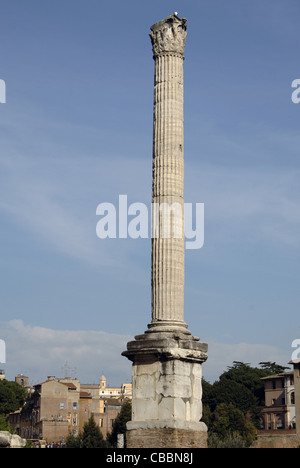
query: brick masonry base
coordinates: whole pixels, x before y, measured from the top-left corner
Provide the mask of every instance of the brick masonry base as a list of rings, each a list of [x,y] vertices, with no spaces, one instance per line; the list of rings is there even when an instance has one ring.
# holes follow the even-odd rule
[[[252,444],[251,448],[270,449],[281,448],[296,448],[300,447],[300,436],[294,435],[286,435],[282,435],[258,436],[257,440]],[[280,430],[276,430],[277,434],[281,431]]]
[[[134,429],[126,432],[126,448],[207,448],[207,432],[203,431],[196,431],[184,429],[170,428],[153,428],[149,429]]]

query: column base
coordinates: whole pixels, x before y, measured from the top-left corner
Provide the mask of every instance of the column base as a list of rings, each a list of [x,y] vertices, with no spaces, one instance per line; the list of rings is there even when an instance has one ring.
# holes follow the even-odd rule
[[[188,330],[188,326],[185,322],[181,321],[167,320],[161,320],[157,321],[154,321],[148,324],[148,328],[145,332],[145,334],[160,333],[175,333],[183,335],[190,336],[191,332]]]
[[[127,349],[122,354],[132,361],[132,383],[133,387],[132,410],[132,420],[127,423],[127,448],[153,448],[166,447],[170,448],[207,447],[207,429],[205,424],[201,422],[202,412],[202,364],[207,360],[207,344],[200,342],[198,338],[175,329],[165,331],[150,331],[135,337],[134,341],[127,343]]]
[[[126,448],[137,448],[135,449],[144,448],[173,448],[182,449],[207,448],[207,431],[204,423],[202,429],[196,430],[192,427],[190,428],[170,427],[159,424],[154,427],[145,423],[145,427],[140,427],[135,429],[127,430],[126,437]]]

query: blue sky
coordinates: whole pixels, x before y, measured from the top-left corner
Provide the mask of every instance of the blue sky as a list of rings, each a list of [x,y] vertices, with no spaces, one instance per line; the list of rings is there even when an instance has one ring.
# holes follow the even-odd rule
[[[151,318],[150,289],[150,240],[111,239],[101,240],[96,236],[96,207],[101,202],[117,203],[119,194],[127,194],[129,202],[151,203],[153,74],[154,68],[149,34],[151,25],[176,11],[189,22],[184,66],[185,82],[185,202],[205,203],[205,244],[201,250],[186,250],[185,318],[191,332],[209,344],[209,359],[202,369],[206,378],[213,381],[236,359],[256,365],[260,361],[272,360],[286,365],[292,353],[291,342],[299,337],[300,193],[299,187],[300,107],[291,101],[291,82],[299,77],[299,0],[238,0],[125,2],[92,0],[38,1],[4,0],[1,5],[0,41],[1,45],[0,78],[6,81],[7,103],[0,105],[0,326],[0,338],[7,342],[7,358],[4,367],[9,378],[20,372],[27,373],[34,382],[51,374],[59,375],[66,360],[82,380],[94,381],[104,372],[112,385],[130,379],[130,363],[120,356],[128,339],[144,331]]]

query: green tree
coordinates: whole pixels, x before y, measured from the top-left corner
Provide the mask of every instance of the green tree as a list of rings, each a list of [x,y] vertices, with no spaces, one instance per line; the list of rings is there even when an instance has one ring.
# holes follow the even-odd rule
[[[123,403],[123,404],[120,412],[116,418],[113,424],[112,432],[108,435],[107,440],[109,444],[113,447],[117,447],[117,435],[120,434],[124,434],[125,442],[125,447],[126,445],[126,423],[131,420],[132,405],[130,401],[127,401]]]
[[[264,371],[267,371],[268,375],[277,374],[284,372],[285,372],[285,370],[289,369],[289,368],[278,364],[274,362],[269,362],[269,361],[267,362],[260,362],[259,364]]]
[[[231,403],[221,403],[216,408],[213,414],[211,428],[211,432],[216,435],[219,440],[226,440],[231,437],[232,438],[243,440],[245,446],[250,446],[256,437],[256,431],[253,425],[247,421],[245,414]]]
[[[206,425],[209,429],[211,427],[212,419],[212,413],[210,409],[209,405],[205,404],[202,409],[202,416],[201,421],[206,424]]]
[[[26,399],[27,395],[26,389],[17,383],[15,382],[4,380],[0,380],[0,414],[6,415],[19,409],[23,406]]]
[[[97,425],[94,419],[95,418],[92,414],[87,423],[85,423],[81,437],[81,448],[106,448],[107,444],[100,429]]]
[[[80,434],[77,436],[73,435],[75,434],[70,433],[67,437],[66,440],[65,445],[66,443],[66,448],[75,449],[81,448],[82,442],[82,438]]]
[[[208,383],[203,377],[202,382],[202,401],[203,405],[209,405],[210,394],[212,389],[213,389],[213,384]]]
[[[7,431],[11,433],[13,433],[13,431],[8,421],[7,420],[5,415],[0,415],[0,431]]]
[[[227,379],[221,379],[214,383],[208,394],[206,398],[206,402],[209,406],[212,412],[214,412],[217,406],[222,403],[231,404],[236,408],[240,410],[244,414],[254,409],[257,405],[257,401],[253,393],[249,390],[243,385],[234,381]]]
[[[213,414],[212,431],[218,435],[223,440],[229,433],[234,434],[235,433],[241,435],[244,429],[245,421],[244,414],[240,410],[236,408],[230,402],[229,404],[221,403],[216,408]]]

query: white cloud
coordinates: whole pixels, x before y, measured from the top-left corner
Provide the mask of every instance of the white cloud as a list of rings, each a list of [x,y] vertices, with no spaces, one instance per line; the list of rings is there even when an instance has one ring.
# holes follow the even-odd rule
[[[1,325],[1,338],[6,342],[6,363],[5,368],[8,378],[13,379],[19,372],[27,375],[33,383],[46,379],[48,375],[55,375],[61,378],[66,362],[72,370],[72,376],[77,376],[82,383],[88,383],[97,382],[103,372],[106,376],[109,385],[119,385],[123,382],[131,380],[131,363],[120,354],[126,349],[127,342],[133,338],[128,335],[113,334],[101,331],[79,330],[55,330],[36,326],[26,325],[20,320],[12,320]]]

